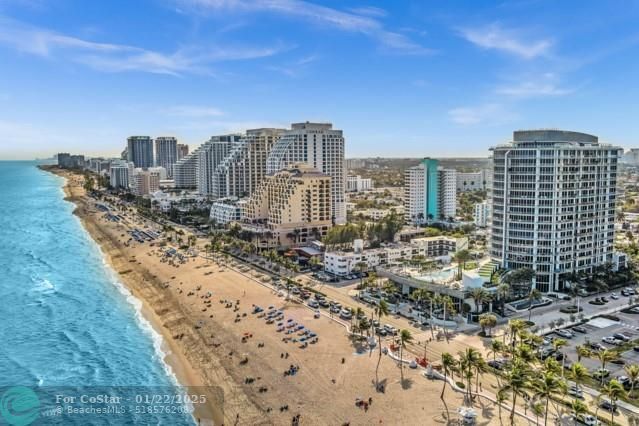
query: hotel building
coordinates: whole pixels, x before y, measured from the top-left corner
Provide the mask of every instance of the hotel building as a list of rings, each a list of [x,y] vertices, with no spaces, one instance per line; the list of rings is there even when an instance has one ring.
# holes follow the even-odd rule
[[[620,147],[600,144],[596,136],[576,132],[557,130],[525,130],[514,132],[512,142],[491,148],[493,154],[492,163],[493,178],[490,199],[492,218],[490,242],[492,256],[504,269],[532,268],[537,273],[533,285],[542,292],[561,291],[572,273],[589,270],[593,267],[613,260],[614,225],[617,190],[617,164],[622,151]]]
[[[197,168],[199,148],[176,162],[173,166],[174,187],[180,189],[195,189],[197,186]]]
[[[242,207],[242,228],[260,234],[262,246],[286,246],[308,242],[320,238],[325,235],[332,225],[331,192],[331,178],[304,163],[300,163],[271,175],[265,177],[256,190]]]
[[[332,123],[293,123],[290,130],[284,132],[274,146],[267,160],[266,173],[271,175],[294,164],[304,163],[331,177],[331,200],[332,210],[331,219],[337,224],[346,224],[346,214],[345,189],[346,179],[345,172],[344,147],[345,143],[342,130],[333,129]]]
[[[210,195],[217,198],[235,197],[239,198],[246,197],[252,194],[261,182],[267,170],[267,159],[273,147],[277,142],[284,130],[272,128],[263,128],[259,129],[247,130],[246,135],[240,138],[239,142],[233,143],[229,153],[219,164],[212,173]]]
[[[439,166],[438,160],[426,158],[419,165],[406,170],[404,178],[404,202],[405,206],[404,213],[406,221],[412,224],[418,224],[450,218],[454,218],[456,214],[456,171],[452,169],[445,169]]]

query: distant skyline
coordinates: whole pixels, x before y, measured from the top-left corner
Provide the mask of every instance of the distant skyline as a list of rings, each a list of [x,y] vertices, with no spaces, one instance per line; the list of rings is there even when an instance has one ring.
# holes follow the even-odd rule
[[[517,0],[498,3],[414,1],[192,0],[157,0],[90,2],[75,0],[0,0],[0,159],[46,158],[60,151],[93,155],[120,155],[129,135],[174,136],[193,149],[213,135],[261,127],[289,127],[293,121],[328,121],[345,132],[347,157],[486,157],[489,147],[511,139],[513,129],[558,128],[596,134],[601,141],[629,148],[639,146],[639,2],[560,2],[536,0]]]

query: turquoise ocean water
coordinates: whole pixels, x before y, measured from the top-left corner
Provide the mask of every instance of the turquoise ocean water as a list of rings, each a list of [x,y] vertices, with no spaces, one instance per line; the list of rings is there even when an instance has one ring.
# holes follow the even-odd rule
[[[0,425],[12,415],[22,416],[19,397],[12,411],[10,394],[1,392],[18,385],[34,391],[39,409],[50,408],[48,394],[63,393],[78,396],[78,392],[124,394],[129,402],[148,402],[147,398],[135,400],[140,392],[164,392],[148,389],[163,389],[176,383],[169,368],[163,362],[159,337],[140,315],[139,304],[118,281],[112,270],[106,265],[98,247],[72,213],[73,205],[63,200],[63,179],[38,169],[35,162],[0,162],[0,395],[2,399]],[[36,413],[34,424],[186,424],[192,421],[188,415],[149,414],[129,405],[131,412],[107,415],[77,415],[62,416],[58,413]],[[29,394],[21,401],[29,403]]]

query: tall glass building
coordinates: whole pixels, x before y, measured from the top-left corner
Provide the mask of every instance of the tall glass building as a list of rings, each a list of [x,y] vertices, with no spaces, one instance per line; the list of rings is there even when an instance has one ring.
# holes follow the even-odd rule
[[[127,139],[127,161],[134,163],[136,168],[144,168],[153,167],[154,158],[153,157],[153,143],[151,137],[147,136],[132,136]]]
[[[531,268],[537,273],[533,285],[542,292],[563,290],[572,274],[588,270],[612,260],[613,252],[615,211],[617,191],[617,164],[622,151],[620,147],[600,144],[596,136],[576,132],[557,130],[525,130],[514,132],[512,142],[491,148],[493,154],[492,163],[493,182],[490,197],[492,217],[490,241],[492,257],[505,269]]]

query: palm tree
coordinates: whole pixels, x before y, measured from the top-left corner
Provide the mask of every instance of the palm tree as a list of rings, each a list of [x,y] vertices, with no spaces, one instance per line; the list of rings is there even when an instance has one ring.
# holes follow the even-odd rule
[[[480,315],[479,320],[479,324],[484,332],[484,335],[489,334],[487,335],[492,335],[492,329],[496,326],[497,322],[497,317],[493,314],[489,313],[485,313]],[[487,330],[491,331],[488,333],[485,331]]]
[[[446,417],[449,422],[450,418],[449,410],[444,397],[444,393],[446,386],[448,382],[448,374],[451,373],[452,375],[452,370],[456,362],[455,358],[448,352],[443,352],[441,358],[442,367],[444,374],[444,382],[440,398],[444,404],[446,411],[447,415]]]
[[[580,362],[576,362],[571,365],[569,376],[574,381],[577,388],[580,388],[580,384],[584,382],[589,376],[589,373],[586,367],[584,367]]]
[[[517,341],[517,338],[521,332],[523,330],[526,328],[526,324],[523,320],[519,319],[514,319],[509,321],[508,326],[511,342],[510,342],[513,350],[515,346]],[[504,336],[505,338],[505,333]]]
[[[403,374],[403,348],[409,343],[413,341],[413,337],[410,331],[406,329],[402,329],[399,335],[400,357],[399,355],[400,361],[400,371],[402,383],[404,379]]]
[[[565,357],[561,351],[560,348],[567,345],[567,340],[565,339],[558,338],[553,340],[552,344],[553,348],[556,352],[562,353],[562,370],[561,374],[563,378],[564,375],[564,371],[563,367],[565,364]]]
[[[389,315],[389,310],[388,305],[385,300],[381,299],[375,309],[375,313],[377,316],[381,325],[381,317]],[[375,373],[376,381],[376,390],[379,384],[378,373],[379,367],[382,357],[382,340],[380,334],[378,338],[379,354],[378,361],[377,361]]]
[[[475,305],[475,312],[478,316],[480,312],[480,305],[489,300],[490,300],[490,296],[488,292],[482,287],[479,287],[471,289],[470,296],[472,298]]]
[[[578,359],[578,363],[579,361],[580,363],[582,358],[588,358],[592,356],[592,353],[590,349],[583,345],[577,345],[576,347],[576,351]]]
[[[496,402],[498,406],[498,412],[500,424],[502,424],[502,406],[504,402],[507,398],[506,392],[502,392],[501,386],[500,388],[496,395]]]
[[[617,358],[617,355],[613,352],[607,349],[602,351],[597,352],[597,357],[601,364],[601,373],[602,373],[605,368],[607,363]],[[604,375],[605,374],[600,374],[600,385],[603,386],[604,382]]]
[[[510,369],[505,373],[505,383],[500,392],[510,393],[512,396],[512,405],[510,415],[511,424],[514,424],[514,418],[516,407],[517,396],[525,394],[525,390],[529,383],[527,378],[529,374],[529,370],[524,362],[517,359],[515,359]]]
[[[464,269],[466,262],[471,258],[470,253],[467,249],[463,249],[458,251],[453,255],[453,259],[457,262],[458,266],[457,279],[461,279],[462,273],[463,267]]]
[[[544,371],[540,376],[532,381],[532,387],[536,397],[544,399],[545,403],[544,424],[548,424],[547,420],[549,404],[552,395],[563,392],[565,392],[566,387],[566,383],[552,371]]]
[[[573,414],[575,418],[579,419],[585,414],[588,412],[588,408],[586,404],[582,401],[578,399],[574,399],[571,403],[571,407]]]
[[[616,379],[613,379],[600,389],[602,395],[606,395],[610,400],[612,407],[611,412],[611,424],[615,424],[614,423],[615,408],[617,400],[621,398],[626,396],[626,392],[622,384]]]
[[[634,390],[636,382],[639,380],[639,365],[637,364],[631,364],[625,366],[624,369],[627,375],[631,382],[629,394],[629,398],[633,398]]]

